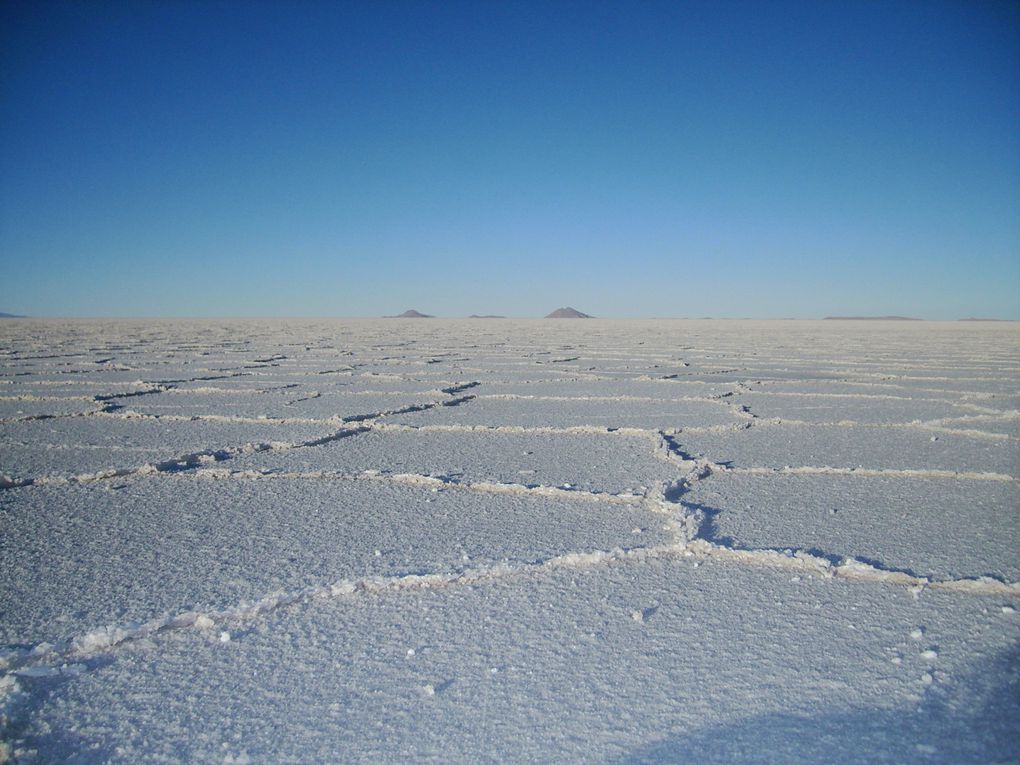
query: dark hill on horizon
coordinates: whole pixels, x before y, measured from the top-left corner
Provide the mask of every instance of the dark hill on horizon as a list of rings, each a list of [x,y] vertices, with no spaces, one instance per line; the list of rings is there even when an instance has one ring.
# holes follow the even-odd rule
[[[585,319],[594,317],[576,310],[571,307],[563,307],[555,310],[546,316],[545,318],[552,318],[556,319],[569,318],[578,318]]]
[[[418,310],[410,309],[403,313],[395,316],[389,316],[385,318],[434,318],[433,315],[424,314],[417,311]]]

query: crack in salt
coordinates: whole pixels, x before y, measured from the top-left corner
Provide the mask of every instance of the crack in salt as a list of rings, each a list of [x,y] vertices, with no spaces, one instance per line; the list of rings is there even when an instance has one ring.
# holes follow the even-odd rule
[[[727,407],[748,420],[737,426],[715,426],[670,432],[631,428],[479,426],[438,425],[410,426],[380,422],[385,416],[463,404],[476,397],[470,394],[457,398],[344,418],[351,425],[322,438],[294,444],[264,443],[198,452],[159,463],[62,479],[44,477],[14,481],[0,476],[0,489],[63,481],[71,483],[134,475],[172,475],[184,473],[199,480],[270,480],[277,479],[390,481],[410,485],[492,493],[509,493],[636,505],[669,517],[673,540],[656,546],[568,552],[538,562],[497,564],[465,570],[349,579],[266,595],[258,601],[206,612],[187,611],[147,622],[105,626],[57,644],[44,643],[0,657],[0,681],[8,681],[0,697],[11,698],[10,674],[37,672],[62,672],[62,666],[113,650],[131,641],[181,629],[208,630],[220,624],[248,621],[284,607],[368,595],[487,583],[562,570],[641,562],[662,557],[685,556],[810,573],[824,578],[907,587],[917,595],[927,588],[982,595],[1020,596],[1020,584],[985,577],[933,580],[855,560],[797,550],[743,549],[706,539],[706,519],[702,510],[683,503],[682,497],[694,483],[709,478],[714,472],[916,476],[1011,481],[1019,479],[999,474],[930,470],[876,470],[803,466],[798,468],[730,468],[684,450],[675,436],[683,432],[713,432],[792,423],[788,421],[758,420],[750,410],[719,397],[687,397],[675,400],[707,401]],[[244,453],[318,446],[375,429],[409,431],[620,434],[650,437],[655,455],[677,467],[680,476],[643,496],[494,482],[459,482],[448,477],[366,471],[360,474],[235,471],[210,466]],[[145,417],[175,421],[175,416],[162,417],[109,410],[87,416]],[[150,389],[94,398],[99,403],[161,391]],[[481,384],[474,381],[440,390],[451,397]],[[570,397],[491,395],[484,398],[516,398],[569,401]],[[585,397],[581,400],[643,400],[639,397]],[[175,381],[165,381],[163,390],[171,390]],[[858,423],[836,423],[847,427]],[[187,420],[210,418],[180,417]]]

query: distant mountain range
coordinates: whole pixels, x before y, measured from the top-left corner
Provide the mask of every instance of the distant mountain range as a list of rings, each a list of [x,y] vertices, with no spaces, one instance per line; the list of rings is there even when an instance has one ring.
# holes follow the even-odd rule
[[[26,318],[25,316],[0,312],[0,318]]]
[[[546,316],[545,318],[553,318],[557,319],[568,318],[576,318],[581,319],[594,318],[594,317],[579,311],[571,307],[563,307],[555,310]]]

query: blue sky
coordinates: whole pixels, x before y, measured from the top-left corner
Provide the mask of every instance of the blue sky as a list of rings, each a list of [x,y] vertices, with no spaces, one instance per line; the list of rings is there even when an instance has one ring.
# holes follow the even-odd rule
[[[415,309],[447,316],[488,313],[531,317],[567,304],[601,316],[817,317],[832,314],[903,314],[942,320],[974,315],[1020,318],[1020,5],[1008,2],[829,2],[585,3],[22,2],[0,5],[0,312],[67,316],[373,316]]]

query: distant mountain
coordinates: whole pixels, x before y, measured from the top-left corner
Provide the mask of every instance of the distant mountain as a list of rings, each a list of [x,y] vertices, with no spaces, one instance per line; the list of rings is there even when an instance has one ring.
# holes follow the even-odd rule
[[[570,307],[563,307],[555,310],[546,316],[545,318],[580,318],[578,319],[595,318]]]
[[[434,316],[426,314],[421,313],[413,309],[409,309],[403,313],[389,318],[434,318]]]
[[[968,322],[997,322],[1010,321],[1005,319],[993,318],[980,318],[971,317],[959,319],[959,321]]]
[[[864,321],[920,321],[922,320],[912,317],[897,316],[892,315],[888,316],[829,316],[824,318],[824,320],[841,320]]]
[[[25,316],[21,315],[11,314],[0,312],[0,318],[25,318]]]
[[[501,319],[506,317],[502,315],[481,315],[473,314],[468,317],[474,319]]]

